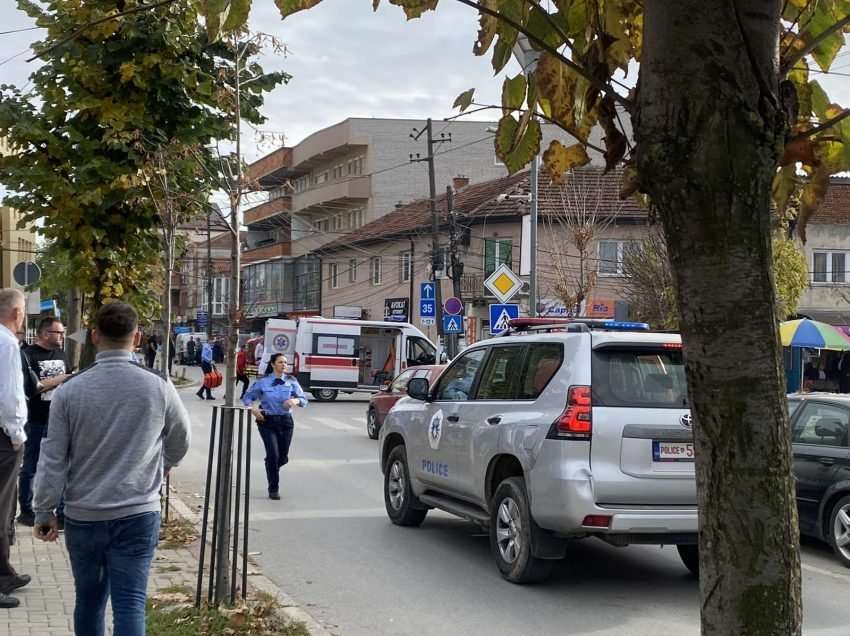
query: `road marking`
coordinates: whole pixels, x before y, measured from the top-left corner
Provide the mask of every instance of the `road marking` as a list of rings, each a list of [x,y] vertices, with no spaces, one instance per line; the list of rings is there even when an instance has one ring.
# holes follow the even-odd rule
[[[800,567],[804,570],[847,582],[850,582],[850,576],[815,566],[804,563],[802,563]]]
[[[294,468],[328,468],[349,465],[378,465],[378,458],[368,459],[308,459],[301,458],[294,459],[289,462],[288,466]]]
[[[370,518],[387,516],[385,508],[361,508],[359,509],[324,509],[300,510],[284,512],[251,512],[251,520],[258,521],[291,520],[295,520],[349,518]]]
[[[334,430],[345,431],[358,431],[362,428],[356,425],[341,421],[337,419],[328,417],[317,417],[313,416],[312,420]]]

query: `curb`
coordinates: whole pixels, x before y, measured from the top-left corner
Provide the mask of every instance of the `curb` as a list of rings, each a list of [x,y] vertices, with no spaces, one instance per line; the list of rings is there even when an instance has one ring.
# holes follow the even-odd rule
[[[327,630],[311,615],[299,605],[292,597],[287,594],[275,583],[263,574],[254,574],[249,576],[249,587],[269,594],[277,598],[282,605],[278,610],[290,620],[303,623],[306,628],[312,636],[334,636]],[[172,488],[169,498],[170,505],[178,516],[188,520],[198,527],[203,518],[193,511]],[[211,542],[207,540],[207,545],[211,547]]]

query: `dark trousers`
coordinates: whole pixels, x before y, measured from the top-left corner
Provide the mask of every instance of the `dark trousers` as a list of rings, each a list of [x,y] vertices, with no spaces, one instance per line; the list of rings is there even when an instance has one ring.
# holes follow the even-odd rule
[[[114,634],[124,636],[144,636],[146,591],[151,564],[159,538],[160,512],[149,512],[114,520],[89,522],[66,519],[65,540],[71,563],[76,591],[74,618],[75,634],[90,636],[103,636],[105,629],[104,621],[107,598],[111,597]]]
[[[196,394],[200,397],[204,397],[204,392],[206,392],[206,398],[212,398],[211,390],[208,386],[204,386],[202,377],[202,384],[200,388]],[[205,362],[201,362],[202,372],[205,375],[212,371],[212,364]]]
[[[240,381],[243,385],[242,391],[241,393],[240,400],[243,398],[249,387],[250,382],[248,376],[243,372],[241,373],[237,373],[236,380],[237,385]]]
[[[47,424],[28,422],[25,427],[27,438],[24,448],[23,464],[20,475],[18,496],[21,512],[32,514],[33,484],[39,458],[42,439],[47,435]],[[61,498],[56,513],[58,517],[62,517],[64,507]]]
[[[16,508],[16,491],[23,449],[14,450],[10,439],[4,432],[0,432],[0,591],[6,590],[13,581],[17,573],[10,563],[10,547],[14,542],[14,516]]]
[[[280,468],[287,464],[289,460],[288,454],[293,434],[294,424],[291,415],[275,416],[266,415],[264,422],[258,423],[258,428],[263,441],[266,453],[265,464],[269,492],[279,492],[279,474]]]

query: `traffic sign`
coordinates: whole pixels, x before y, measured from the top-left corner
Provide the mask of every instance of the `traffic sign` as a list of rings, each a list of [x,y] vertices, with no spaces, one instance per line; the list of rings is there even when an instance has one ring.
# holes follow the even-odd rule
[[[522,280],[505,264],[501,264],[495,270],[484,282],[485,287],[502,303],[506,303],[515,295],[519,292],[522,286]]]
[[[429,325],[434,324],[436,317],[435,283],[431,282],[425,282],[420,284],[420,300],[419,311],[422,325]]]
[[[203,328],[207,326],[208,322],[208,313],[205,311],[196,311],[196,323],[198,328]]]
[[[443,306],[445,313],[452,315],[461,315],[463,312],[464,306],[462,302],[459,298],[453,296],[446,300]]]
[[[449,315],[443,315],[443,332],[446,334],[459,334],[463,333],[463,319],[461,316]]]
[[[41,275],[41,270],[36,263],[29,261],[23,261],[18,263],[17,263],[13,269],[13,278],[17,284],[25,287],[39,282]]]
[[[515,304],[492,304],[489,306],[490,322],[490,331],[491,335],[497,335],[506,331],[509,327],[509,321],[519,317],[519,305]]]

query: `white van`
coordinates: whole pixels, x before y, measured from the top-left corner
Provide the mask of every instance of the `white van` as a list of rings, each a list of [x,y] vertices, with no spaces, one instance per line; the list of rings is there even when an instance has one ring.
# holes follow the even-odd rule
[[[436,348],[423,333],[409,323],[353,320],[310,317],[297,320],[270,319],[266,322],[264,359],[277,352],[286,353],[291,363],[293,373],[305,391],[310,391],[318,401],[335,400],[339,392],[373,392],[410,366],[436,364]]]
[[[197,363],[198,353],[204,342],[207,341],[207,332],[191,332],[189,333],[180,333],[175,336],[175,352],[172,352],[179,364],[188,365],[193,365]],[[193,359],[189,359],[187,352],[187,344],[190,338],[195,342],[195,354]]]

